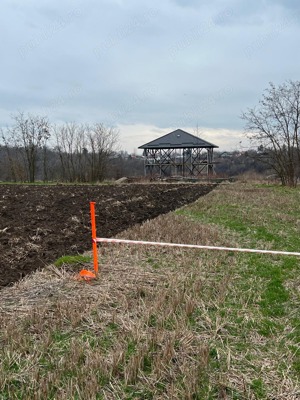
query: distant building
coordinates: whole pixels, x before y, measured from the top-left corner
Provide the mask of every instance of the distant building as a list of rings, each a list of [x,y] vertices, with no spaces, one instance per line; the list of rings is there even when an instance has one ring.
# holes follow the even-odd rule
[[[145,175],[157,175],[161,177],[168,176],[199,177],[204,175],[211,176],[214,170],[213,151],[217,146],[180,129],[178,129],[139,147],[144,150],[145,164]]]

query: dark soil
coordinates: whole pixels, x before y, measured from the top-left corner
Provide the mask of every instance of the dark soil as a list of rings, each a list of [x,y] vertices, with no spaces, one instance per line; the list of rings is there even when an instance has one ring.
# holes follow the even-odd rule
[[[9,285],[31,272],[52,262],[62,255],[78,254],[91,248],[91,235],[89,205],[90,201],[96,201],[97,227],[97,237],[110,237],[128,228],[133,225],[167,212],[194,201],[201,196],[206,194],[213,189],[214,185],[184,184],[128,184],[116,186],[62,186],[0,185],[0,287]]]

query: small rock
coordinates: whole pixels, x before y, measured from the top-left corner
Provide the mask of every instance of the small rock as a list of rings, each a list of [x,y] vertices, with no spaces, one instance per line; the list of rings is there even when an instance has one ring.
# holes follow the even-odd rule
[[[123,177],[115,181],[116,184],[119,184],[128,182],[128,178],[127,177]]]

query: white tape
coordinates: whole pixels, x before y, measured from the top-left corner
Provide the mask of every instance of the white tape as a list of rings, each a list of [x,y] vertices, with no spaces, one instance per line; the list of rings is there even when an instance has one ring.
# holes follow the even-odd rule
[[[210,250],[229,251],[236,252],[255,253],[268,254],[283,255],[296,256],[300,256],[300,252],[277,251],[269,250],[250,249],[240,248],[221,247],[215,246],[198,245],[169,243],[159,242],[141,241],[120,239],[104,238],[97,238],[93,241],[103,243],[119,243],[128,244],[147,245],[156,246],[175,247],[186,248],[205,249]]]

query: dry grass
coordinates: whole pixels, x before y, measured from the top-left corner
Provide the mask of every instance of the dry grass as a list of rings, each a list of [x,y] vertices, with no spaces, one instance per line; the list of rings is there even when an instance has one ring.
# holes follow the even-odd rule
[[[99,280],[89,284],[77,281],[72,269],[51,266],[26,278],[12,288],[5,288],[0,292],[1,330],[0,399],[277,399],[293,400],[300,398],[299,377],[299,306],[300,302],[298,264],[292,257],[287,265],[278,257],[254,256],[191,250],[142,248],[119,245],[101,245],[101,276]],[[224,245],[244,245],[258,241],[263,247],[274,247],[278,243],[244,230],[244,226],[268,227],[275,212],[277,225],[272,222],[275,237],[281,233],[292,249],[298,230],[286,211],[296,204],[299,193],[287,196],[275,189],[235,185],[224,185],[192,205],[183,208],[180,213],[170,213],[124,232],[120,237],[192,243]],[[283,289],[281,298],[273,304],[267,296],[272,275],[282,273],[278,278],[284,281],[284,287],[289,293],[288,299]],[[243,216],[244,225],[239,229],[239,215]],[[225,223],[227,213],[232,224]]]

